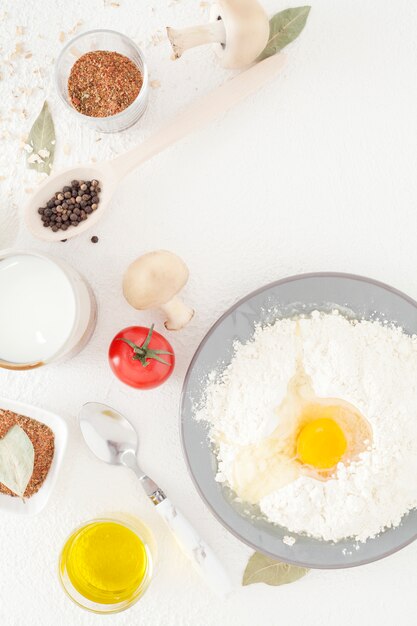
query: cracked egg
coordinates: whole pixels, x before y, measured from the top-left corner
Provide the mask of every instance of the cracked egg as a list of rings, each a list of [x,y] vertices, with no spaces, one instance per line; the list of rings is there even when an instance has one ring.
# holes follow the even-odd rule
[[[267,437],[255,444],[243,446],[235,459],[233,471],[233,488],[239,497],[248,502],[257,503],[265,496],[302,476],[307,476],[320,481],[334,479],[338,463],[348,464],[359,458],[361,453],[369,449],[372,442],[372,430],[370,424],[357,408],[342,399],[318,397],[315,393],[311,379],[305,371],[301,354],[297,361],[295,373],[288,383],[286,395],[276,411],[278,422],[273,432]]]

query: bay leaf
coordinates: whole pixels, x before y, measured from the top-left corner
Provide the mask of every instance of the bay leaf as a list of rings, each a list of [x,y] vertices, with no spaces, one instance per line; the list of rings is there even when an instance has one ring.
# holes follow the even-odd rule
[[[22,498],[33,473],[34,465],[34,450],[32,442],[24,430],[19,425],[14,425],[0,441],[0,482]]]
[[[266,47],[259,57],[258,61],[265,59],[277,53],[299,36],[305,25],[311,8],[310,6],[303,6],[288,9],[281,11],[271,18],[270,23],[270,33],[269,40]]]
[[[31,147],[27,149],[27,163],[28,167],[49,175],[51,171],[54,159],[55,149],[55,133],[54,124],[47,101],[45,101],[41,111],[34,123],[28,136],[27,145]]]
[[[257,583],[264,583],[273,586],[278,586],[296,581],[306,575],[309,571],[309,569],[274,560],[267,556],[256,552],[250,557],[243,576],[242,585],[245,586]]]

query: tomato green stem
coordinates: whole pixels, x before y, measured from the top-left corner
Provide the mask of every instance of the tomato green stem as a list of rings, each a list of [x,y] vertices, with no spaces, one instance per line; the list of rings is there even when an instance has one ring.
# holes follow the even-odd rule
[[[169,366],[171,364],[159,357],[159,355],[169,355],[173,356],[172,352],[161,350],[153,350],[149,348],[154,329],[154,325],[153,323],[149,329],[146,339],[143,344],[140,346],[125,338],[117,338],[117,340],[123,341],[133,349],[133,354],[132,359],[140,362],[143,367],[147,367],[149,364],[149,360],[152,359]]]

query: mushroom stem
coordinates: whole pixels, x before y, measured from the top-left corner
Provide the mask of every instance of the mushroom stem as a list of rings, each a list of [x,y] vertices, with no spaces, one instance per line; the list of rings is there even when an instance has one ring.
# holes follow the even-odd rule
[[[204,25],[190,27],[182,29],[178,29],[167,27],[167,33],[173,49],[176,60],[181,57],[185,50],[198,46],[213,43],[226,44],[226,31],[223,21],[220,19]]]
[[[176,296],[160,307],[164,311],[167,316],[167,320],[165,322],[165,327],[169,330],[180,330],[191,320],[194,315],[194,310],[184,304],[182,300]]]

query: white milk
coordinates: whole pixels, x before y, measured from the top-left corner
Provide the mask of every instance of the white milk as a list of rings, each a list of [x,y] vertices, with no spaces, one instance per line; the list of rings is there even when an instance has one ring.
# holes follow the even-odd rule
[[[0,360],[16,363],[31,363],[47,360],[60,350],[68,338],[73,328],[76,312],[76,302],[70,282],[61,268],[50,260],[28,254],[17,254],[0,260]]]

